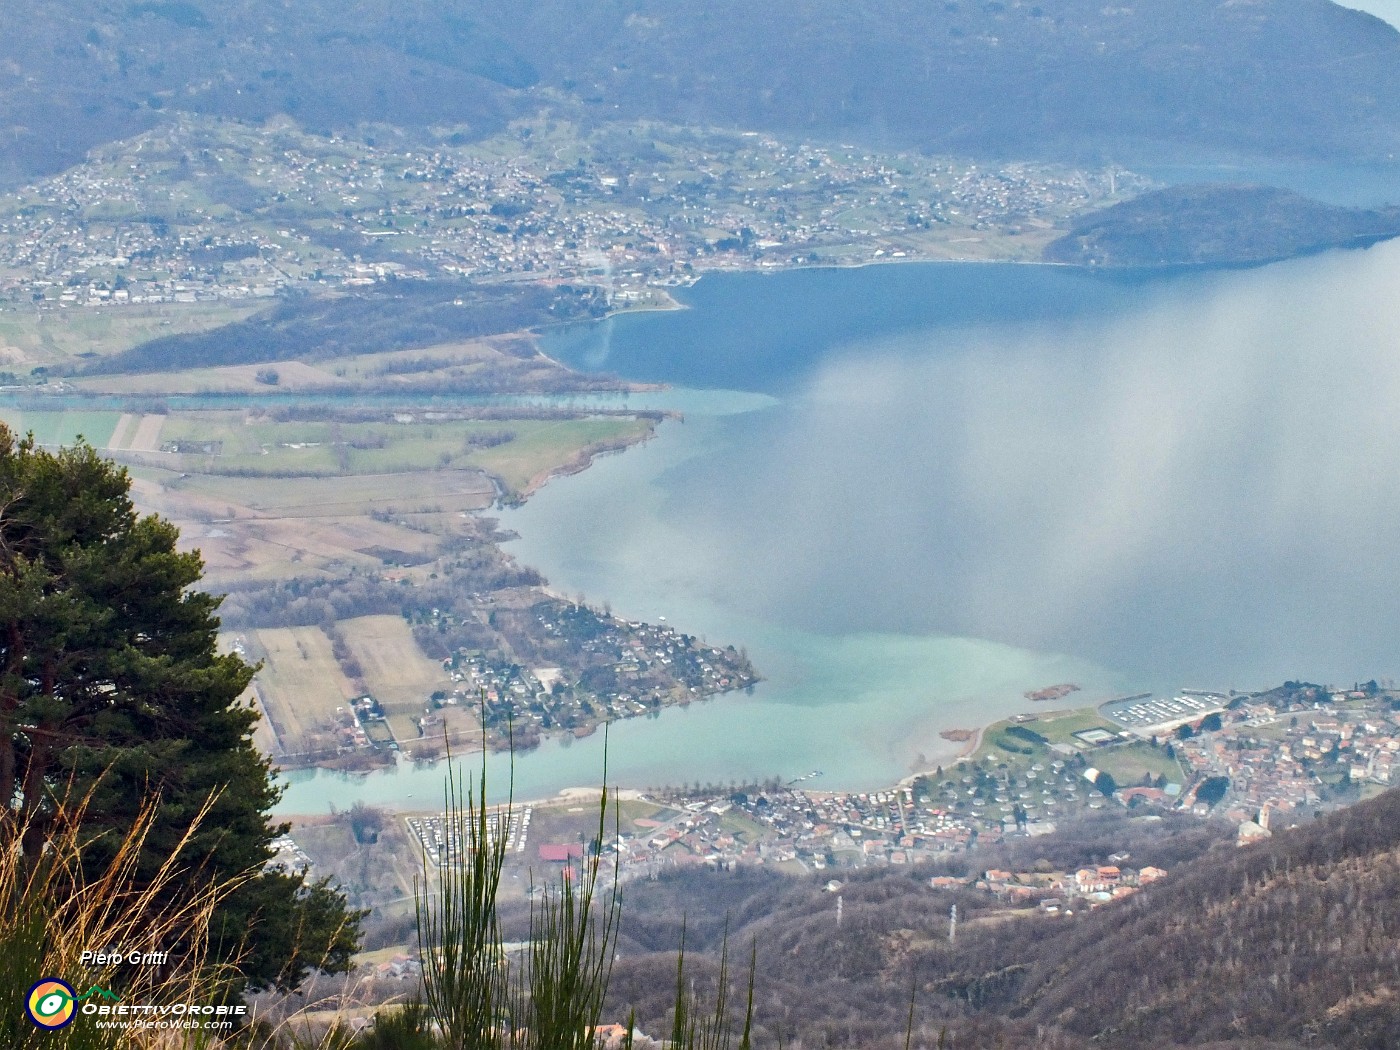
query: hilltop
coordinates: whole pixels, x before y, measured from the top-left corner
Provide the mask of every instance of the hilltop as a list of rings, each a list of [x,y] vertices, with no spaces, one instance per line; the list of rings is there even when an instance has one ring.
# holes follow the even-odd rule
[[[902,0],[806,0],[761,4],[730,0],[684,6],[658,0],[431,2],[427,0],[308,0],[291,6],[271,0],[40,0],[0,8],[0,181],[24,181],[77,164],[91,147],[153,127],[173,111],[259,122],[282,113],[317,131],[367,124],[448,128],[466,140],[493,134],[512,118],[554,108],[584,120],[659,119],[698,125],[747,127],[808,137],[842,137],[943,153],[1115,161],[1214,155],[1387,160],[1400,148],[1400,33],[1373,17],[1320,0],[1173,0],[1105,6],[1097,0],[951,0],[917,4]]]

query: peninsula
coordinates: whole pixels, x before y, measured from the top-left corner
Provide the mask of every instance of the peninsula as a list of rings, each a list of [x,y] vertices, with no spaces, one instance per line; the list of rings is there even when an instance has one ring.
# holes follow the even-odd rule
[[[1400,236],[1400,207],[1366,209],[1331,206],[1295,193],[1266,186],[1186,185],[1155,190],[1074,219],[1069,232],[1048,245],[1043,256],[1050,262],[1121,268],[1148,267],[1256,265],[1336,248],[1358,248]]]

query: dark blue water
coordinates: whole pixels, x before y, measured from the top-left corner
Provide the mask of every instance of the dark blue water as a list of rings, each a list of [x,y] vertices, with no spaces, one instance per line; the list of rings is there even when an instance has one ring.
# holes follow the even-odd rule
[[[1073,268],[1008,264],[906,264],[847,269],[808,269],[769,274],[713,274],[675,295],[689,310],[683,317],[667,312],[635,314],[547,334],[545,351],[576,367],[611,371],[629,379],[705,388],[733,388],[770,393],[790,392],[821,367],[828,348],[915,332],[956,331],[1066,323],[1076,319],[1103,318],[1136,308],[1173,283],[1210,280],[1199,276],[1132,273],[1100,275]]]

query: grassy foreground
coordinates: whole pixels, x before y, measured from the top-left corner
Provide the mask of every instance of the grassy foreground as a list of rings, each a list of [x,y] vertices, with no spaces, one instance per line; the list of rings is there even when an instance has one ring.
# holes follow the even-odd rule
[[[602,1044],[601,1015],[609,984],[621,909],[619,883],[605,874],[603,857],[616,833],[606,828],[612,795],[605,789],[600,800],[596,837],[583,858],[533,893],[525,951],[509,955],[496,905],[513,807],[488,808],[484,770],[474,786],[452,771],[445,789],[449,826],[459,834],[462,863],[431,866],[425,855],[415,897],[423,982],[419,997],[380,1009],[369,1026],[355,1032],[340,1018],[314,1029],[295,1020],[270,1026],[230,995],[234,974],[211,964],[205,954],[214,907],[242,881],[212,883],[196,901],[173,910],[164,904],[164,891],[182,870],[181,848],[176,848],[153,879],[137,879],[136,861],[160,800],[151,798],[108,868],[94,881],[82,877],[81,801],[36,866],[29,864],[20,846],[26,827],[4,826],[0,854],[0,992],[8,1003],[28,1006],[0,1013],[0,1045],[17,1050],[58,1047],[71,1050],[586,1050]],[[686,978],[683,944],[677,962],[674,1019],[668,1044],[678,1050],[749,1050],[753,1015],[753,967],[743,1010],[733,1004],[725,963],[714,1002],[700,1001]],[[94,964],[84,954],[119,947],[122,953],[156,953],[175,940],[188,948],[156,965]],[[614,1047],[634,1050],[640,1041],[630,1017]],[[191,823],[186,842],[205,820],[202,812]]]

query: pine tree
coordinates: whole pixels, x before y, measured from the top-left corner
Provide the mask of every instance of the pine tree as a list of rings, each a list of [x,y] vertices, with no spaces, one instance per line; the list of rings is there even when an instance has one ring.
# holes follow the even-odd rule
[[[218,598],[197,589],[203,571],[199,553],[177,551],[177,529],[157,516],[138,516],[131,504],[129,475],[84,444],[50,453],[0,427],[0,793],[12,803],[0,809],[0,825],[12,835],[27,826],[23,850],[37,862],[47,834],[73,814],[72,799],[89,797],[81,817],[86,857],[96,870],[106,863],[147,796],[160,794],[159,817],[145,843],[142,868],[154,873],[206,800],[215,795],[213,810],[186,851],[184,891],[193,893],[210,881],[249,876],[219,914],[214,930],[219,961],[234,961],[248,984],[295,987],[313,967],[344,970],[355,947],[359,915],[347,912],[343,898],[323,884],[307,885],[302,877],[265,870],[272,840],[287,829],[270,822],[269,812],[278,795],[269,764],[250,742],[256,713],[239,700],[255,670],[238,657],[216,651]]]

